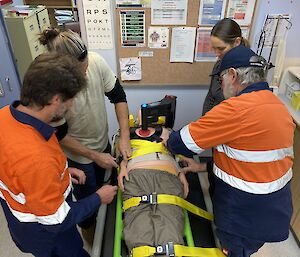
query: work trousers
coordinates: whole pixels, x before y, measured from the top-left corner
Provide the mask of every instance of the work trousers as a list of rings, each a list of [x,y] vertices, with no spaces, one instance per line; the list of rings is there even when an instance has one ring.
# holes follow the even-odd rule
[[[84,198],[92,194],[98,190],[103,184],[104,181],[105,169],[101,167],[94,162],[87,164],[82,164],[69,159],[68,158],[68,163],[69,167],[73,167],[81,170],[85,172],[86,177],[86,181],[84,185],[79,185],[73,184],[74,189],[73,193],[76,199],[79,200]],[[90,227],[95,224],[96,220],[97,212],[79,224],[80,227],[85,229]],[[106,153],[111,153],[111,146],[109,143],[104,151]]]
[[[165,244],[172,241],[175,244],[184,244],[183,238],[184,216],[182,208],[174,205],[163,204],[159,205],[141,204],[139,206],[133,207],[127,210],[124,215],[124,230],[123,230],[125,242],[129,250],[135,247],[142,246],[152,246]],[[158,194],[168,194],[183,197],[183,187],[178,177],[164,171],[156,170],[137,169],[130,172],[129,175],[129,181],[124,181],[125,190],[123,194],[123,199],[125,200],[134,197],[155,192]]]
[[[23,252],[32,254],[36,257],[87,257],[91,256],[83,249],[83,242],[79,233],[75,225],[69,229],[60,231],[56,225],[42,225],[38,223],[34,222],[20,222],[17,218],[13,216],[7,204],[4,200],[0,198],[0,201],[7,220],[10,233],[13,240],[18,248]],[[58,229],[58,233],[56,230]]]
[[[264,242],[238,236],[228,233],[219,229],[217,229],[217,235],[220,241],[221,245],[224,249],[228,250],[228,254],[227,257],[250,257],[250,255],[258,251],[264,244]]]

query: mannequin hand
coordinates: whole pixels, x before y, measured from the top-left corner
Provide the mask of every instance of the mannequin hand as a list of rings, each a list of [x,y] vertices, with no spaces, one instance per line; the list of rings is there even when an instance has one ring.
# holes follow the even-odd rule
[[[126,181],[129,181],[129,178],[127,169],[127,165],[125,161],[122,161],[120,165],[120,172],[118,176],[118,184],[122,192],[124,191],[124,187],[123,180],[125,176]]]
[[[184,196],[185,199],[188,195],[189,191],[189,185],[187,181],[184,173],[182,172],[180,172],[179,177],[180,182],[183,184]]]

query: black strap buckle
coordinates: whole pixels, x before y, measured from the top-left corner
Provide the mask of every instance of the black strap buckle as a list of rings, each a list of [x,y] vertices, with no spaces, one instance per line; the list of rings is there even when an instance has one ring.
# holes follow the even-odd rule
[[[166,255],[171,257],[175,257],[174,244],[173,242],[170,242],[164,245],[158,245],[156,246],[156,250],[155,255]]]
[[[140,203],[149,203],[155,205],[153,204],[157,204],[157,195],[154,191],[154,193],[147,195],[143,195],[142,194]]]

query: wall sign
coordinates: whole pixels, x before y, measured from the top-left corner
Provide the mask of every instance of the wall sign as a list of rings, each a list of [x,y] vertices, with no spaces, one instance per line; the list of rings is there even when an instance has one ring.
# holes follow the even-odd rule
[[[144,10],[121,10],[120,15],[121,41],[122,47],[144,47],[145,45],[145,14]]]
[[[86,28],[88,47],[90,49],[113,49],[112,27],[111,10],[110,5],[110,1],[106,0],[83,0],[83,7],[85,24]]]

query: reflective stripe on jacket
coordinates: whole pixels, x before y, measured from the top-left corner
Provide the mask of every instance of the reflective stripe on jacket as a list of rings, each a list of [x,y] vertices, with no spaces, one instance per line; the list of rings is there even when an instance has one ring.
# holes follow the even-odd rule
[[[46,225],[53,225],[62,223],[66,217],[70,209],[69,205],[65,200],[71,190],[71,182],[66,159],[57,141],[55,134],[50,135],[48,140],[43,137],[41,133],[31,126],[20,122],[14,118],[10,111],[9,107],[4,107],[0,112],[2,122],[0,126],[0,143],[1,147],[0,152],[1,156],[0,185],[0,197],[4,199],[8,205],[13,215],[21,222],[37,222]]]
[[[266,194],[274,192],[284,187],[292,177],[293,151],[293,137],[295,125],[289,113],[285,107],[275,95],[266,89],[245,94],[238,97],[233,97],[221,103],[197,121],[193,122],[181,129],[179,133],[171,135],[168,145],[176,153],[185,153],[189,151],[195,153],[200,153],[205,149],[215,146],[214,155],[215,166],[214,171],[215,175],[229,185],[243,191],[256,194]]]
[[[214,178],[215,188],[213,195],[213,199],[215,223],[218,228],[229,233],[243,237],[268,242],[276,242],[284,240],[288,237],[291,217],[293,211],[290,186],[291,172],[293,153],[292,149],[293,143],[293,137],[295,126],[289,112],[276,96],[269,91],[266,83],[259,83],[246,87],[247,91],[237,97],[233,97],[222,102],[197,121],[190,124],[179,131],[173,132],[167,142],[168,149],[173,153],[189,156],[199,153],[208,148],[214,147],[215,174]]]

